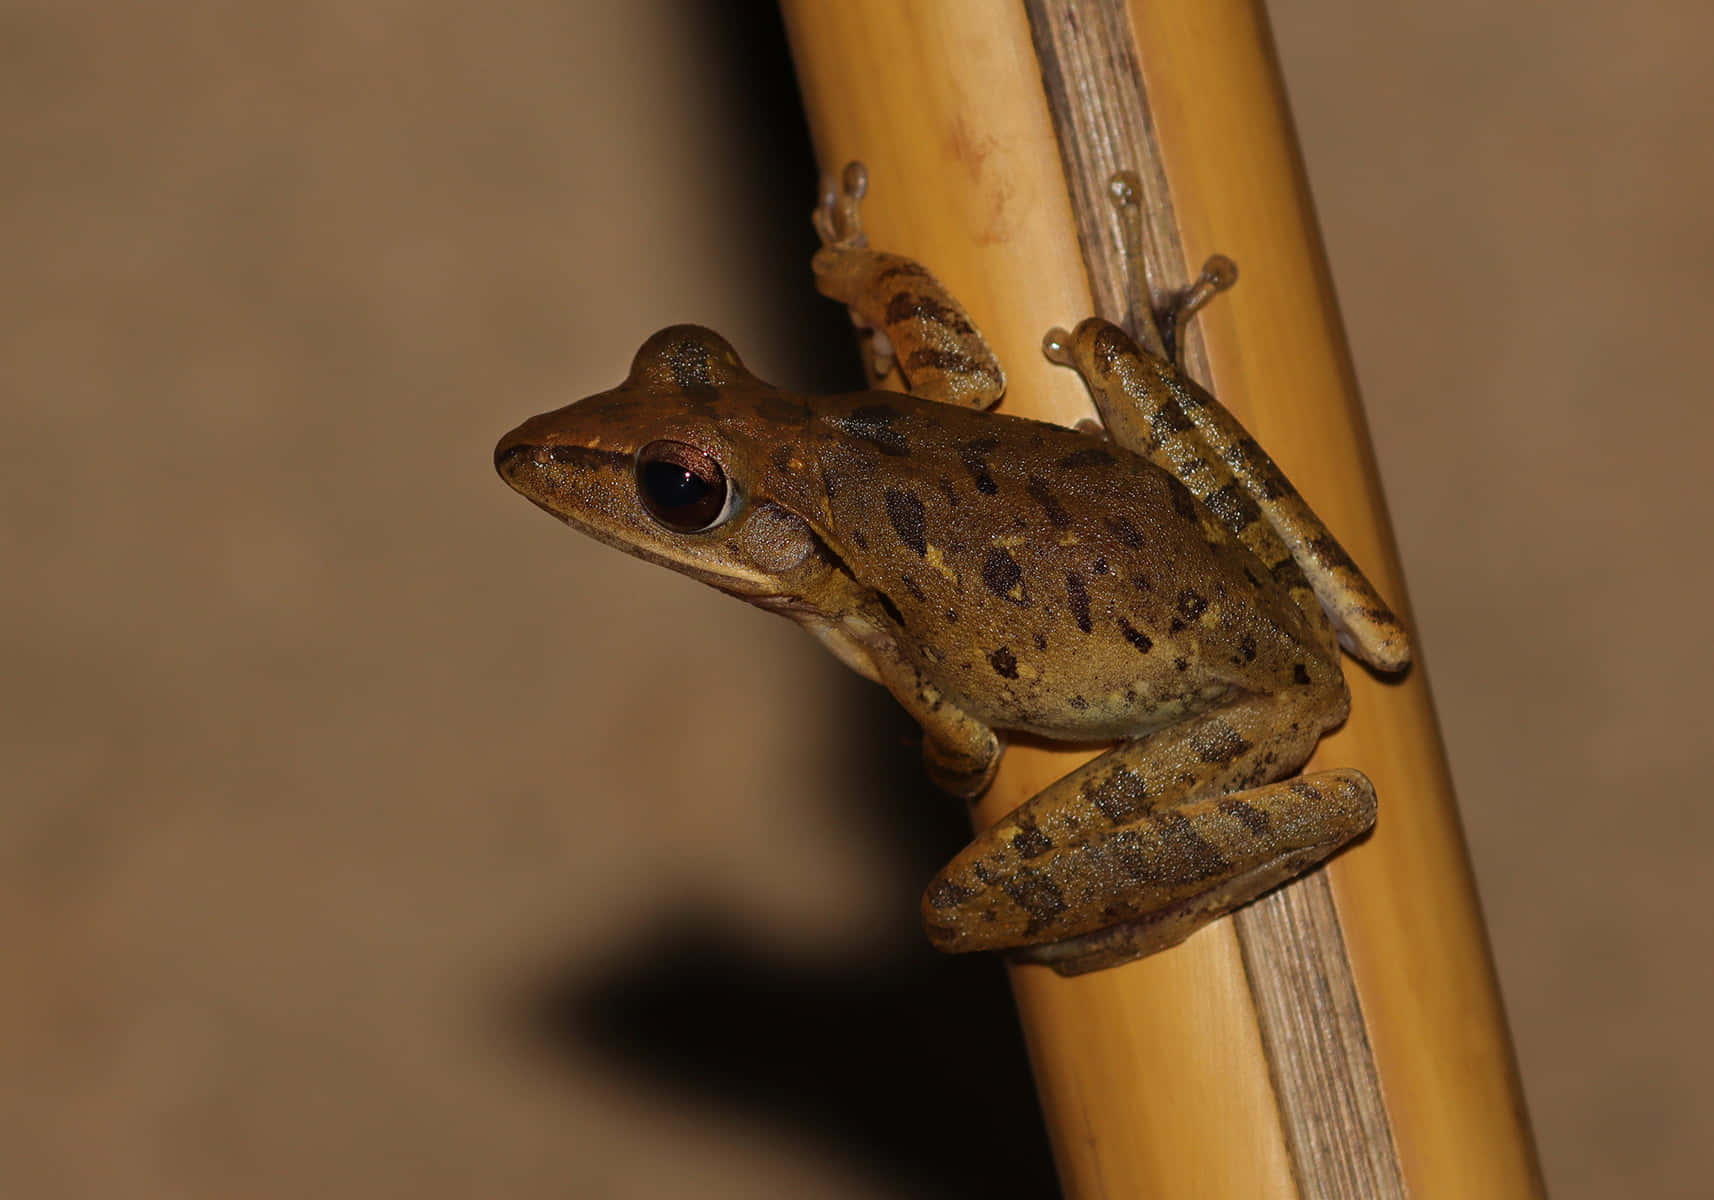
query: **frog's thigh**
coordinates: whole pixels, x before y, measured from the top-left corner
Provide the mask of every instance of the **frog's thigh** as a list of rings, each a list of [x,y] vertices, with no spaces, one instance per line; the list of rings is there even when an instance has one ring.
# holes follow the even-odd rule
[[[1306,759],[1322,727],[1287,698],[1256,698],[1123,745],[1053,784],[984,832],[938,875],[925,894],[923,914],[932,941],[945,951],[1013,949],[1066,941],[1030,955],[1064,970],[1091,969],[1164,948],[1327,856],[1373,824],[1373,787],[1355,770],[1271,783]]]

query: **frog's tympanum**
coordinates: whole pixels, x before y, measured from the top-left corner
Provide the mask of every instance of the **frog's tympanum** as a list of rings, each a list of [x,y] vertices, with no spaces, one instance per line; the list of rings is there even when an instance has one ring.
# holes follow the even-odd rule
[[[1047,335],[1047,354],[1081,373],[1104,419],[1105,435],[987,412],[1004,394],[1004,374],[964,310],[918,262],[869,249],[857,218],[864,177],[855,163],[814,214],[824,244],[812,262],[820,291],[847,305],[867,335],[877,377],[896,367],[910,391],[798,396],[754,377],[722,337],[700,326],[671,326],[647,340],[619,387],[527,421],[500,441],[494,459],[504,480],[533,503],[596,538],[795,620],[855,671],[887,687],[923,729],[926,768],[945,791],[973,798],[989,783],[1007,730],[1065,742],[1119,743],[988,827],[927,886],[922,911],[929,938],[944,951],[999,949],[1069,974],[1110,966],[1163,948],[1327,857],[1373,824],[1376,798],[1367,778],[1348,768],[1292,777],[1349,707],[1338,647],[1385,672],[1403,669],[1410,655],[1400,623],[1262,448],[1214,398],[1186,378],[1161,336],[1153,354],[1100,318]],[[1226,281],[1208,274],[1177,306],[1169,330]]]

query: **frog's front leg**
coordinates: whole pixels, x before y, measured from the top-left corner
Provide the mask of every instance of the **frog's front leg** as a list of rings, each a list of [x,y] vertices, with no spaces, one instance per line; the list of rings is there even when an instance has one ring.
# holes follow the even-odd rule
[[[939,873],[924,895],[923,918],[932,941],[945,952],[1010,949],[1068,975],[1111,966],[1173,945],[1194,931],[1325,858],[1370,827],[1375,816],[1375,793],[1365,776],[1347,769],[1282,780],[1308,756],[1323,729],[1344,715],[1343,689],[1332,684],[1249,698],[1121,745],[1056,782],[989,828]]]
[[[1000,364],[960,304],[927,269],[913,259],[870,249],[860,224],[859,205],[867,187],[866,171],[855,161],[845,168],[841,189],[828,182],[813,218],[823,245],[811,261],[818,289],[825,295],[848,306],[859,328],[872,330],[871,368],[879,378],[896,362],[909,391],[924,398],[979,409],[991,408],[1005,393],[1005,376]]]
[[[935,786],[951,795],[972,800],[987,789],[998,766],[1002,745],[994,729],[959,708],[912,664],[896,654],[881,653],[871,659],[882,682],[923,730],[923,764]]]

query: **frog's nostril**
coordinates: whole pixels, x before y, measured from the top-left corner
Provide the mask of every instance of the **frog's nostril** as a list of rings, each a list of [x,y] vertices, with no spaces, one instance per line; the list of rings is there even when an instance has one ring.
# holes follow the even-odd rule
[[[539,447],[523,442],[514,442],[509,438],[504,440],[496,447],[494,458],[496,470],[503,476],[507,475],[510,468],[517,460],[532,458]]]

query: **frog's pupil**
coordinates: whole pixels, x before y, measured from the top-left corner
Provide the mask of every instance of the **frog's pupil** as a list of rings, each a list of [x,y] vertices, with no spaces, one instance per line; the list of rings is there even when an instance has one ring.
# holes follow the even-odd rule
[[[693,506],[710,492],[708,484],[686,468],[670,462],[658,461],[645,464],[643,469],[644,485],[659,507],[668,511]]]

